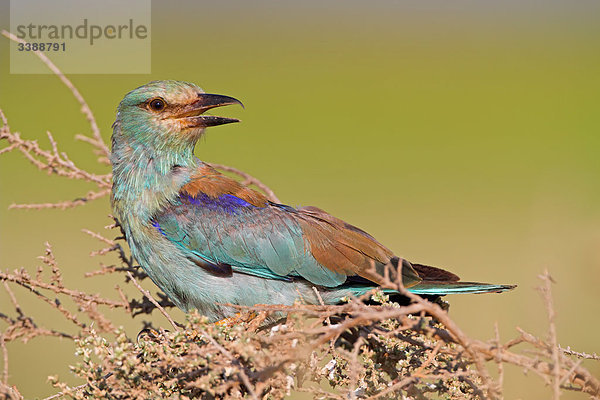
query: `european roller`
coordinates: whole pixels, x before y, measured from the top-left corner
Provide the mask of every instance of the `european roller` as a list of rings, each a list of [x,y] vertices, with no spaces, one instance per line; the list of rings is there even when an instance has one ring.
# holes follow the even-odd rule
[[[439,268],[413,263],[397,256],[368,233],[315,207],[294,207],[269,201],[263,194],[217,171],[194,156],[194,147],[206,128],[239,121],[235,119],[206,115],[208,109],[241,103],[233,97],[205,93],[196,84],[168,80],[151,82],[129,92],[119,104],[112,137],[113,184],[111,201],[115,217],[119,220],[133,255],[150,278],[182,310],[196,309],[213,321],[233,316],[237,311],[227,304],[250,306],[258,304],[276,304],[291,305],[297,300],[314,305],[320,301],[312,287],[316,287],[325,304],[335,304],[350,296],[358,296],[380,285],[386,264],[391,265],[393,273],[400,277],[406,289],[421,296],[438,296],[455,293],[503,292],[514,286],[460,281],[456,275]]]

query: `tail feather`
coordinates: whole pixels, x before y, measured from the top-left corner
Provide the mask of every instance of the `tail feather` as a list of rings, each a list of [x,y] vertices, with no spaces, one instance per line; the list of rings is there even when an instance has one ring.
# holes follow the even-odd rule
[[[406,289],[411,292],[420,295],[436,295],[438,296],[452,294],[467,294],[490,293],[499,293],[514,289],[516,285],[493,284],[474,282],[455,282],[433,281],[423,281],[418,284]]]
[[[518,285],[494,284],[475,282],[464,282],[456,275],[441,268],[437,267],[414,263],[407,263],[403,258],[401,266],[403,273],[403,277],[408,264],[409,271],[416,272],[421,280],[417,283],[409,282],[412,286],[406,284],[406,290],[415,294],[429,298],[435,298],[441,296],[452,294],[469,294],[492,293],[500,293],[514,289]],[[355,296],[360,296],[373,289],[375,285],[367,279],[356,276],[352,276],[347,278],[347,282],[339,288],[343,290],[343,296],[347,295],[348,291]],[[408,300],[392,289],[384,289],[384,293],[394,296],[394,301],[404,302]],[[399,268],[398,258],[394,258],[392,261],[393,266],[397,269]]]

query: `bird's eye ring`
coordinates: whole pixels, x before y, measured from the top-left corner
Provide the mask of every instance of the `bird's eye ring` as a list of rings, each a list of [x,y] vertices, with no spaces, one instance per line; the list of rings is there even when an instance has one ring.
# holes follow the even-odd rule
[[[165,101],[161,98],[155,98],[151,100],[148,103],[149,108],[153,110],[154,111],[161,111],[164,109],[166,105]]]

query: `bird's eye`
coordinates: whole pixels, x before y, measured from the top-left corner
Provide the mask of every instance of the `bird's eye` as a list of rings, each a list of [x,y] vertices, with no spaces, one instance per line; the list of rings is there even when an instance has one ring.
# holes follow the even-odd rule
[[[150,108],[154,111],[161,111],[165,108],[166,104],[164,100],[161,98],[157,98],[150,100],[148,104]]]

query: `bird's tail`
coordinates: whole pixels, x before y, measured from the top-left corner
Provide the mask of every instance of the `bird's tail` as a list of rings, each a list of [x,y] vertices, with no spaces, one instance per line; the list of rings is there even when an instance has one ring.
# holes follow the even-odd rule
[[[490,293],[499,293],[510,290],[516,287],[516,285],[493,284],[474,282],[455,282],[433,281],[422,281],[416,285],[406,289],[413,293],[426,296],[441,296],[451,294],[467,294]]]

